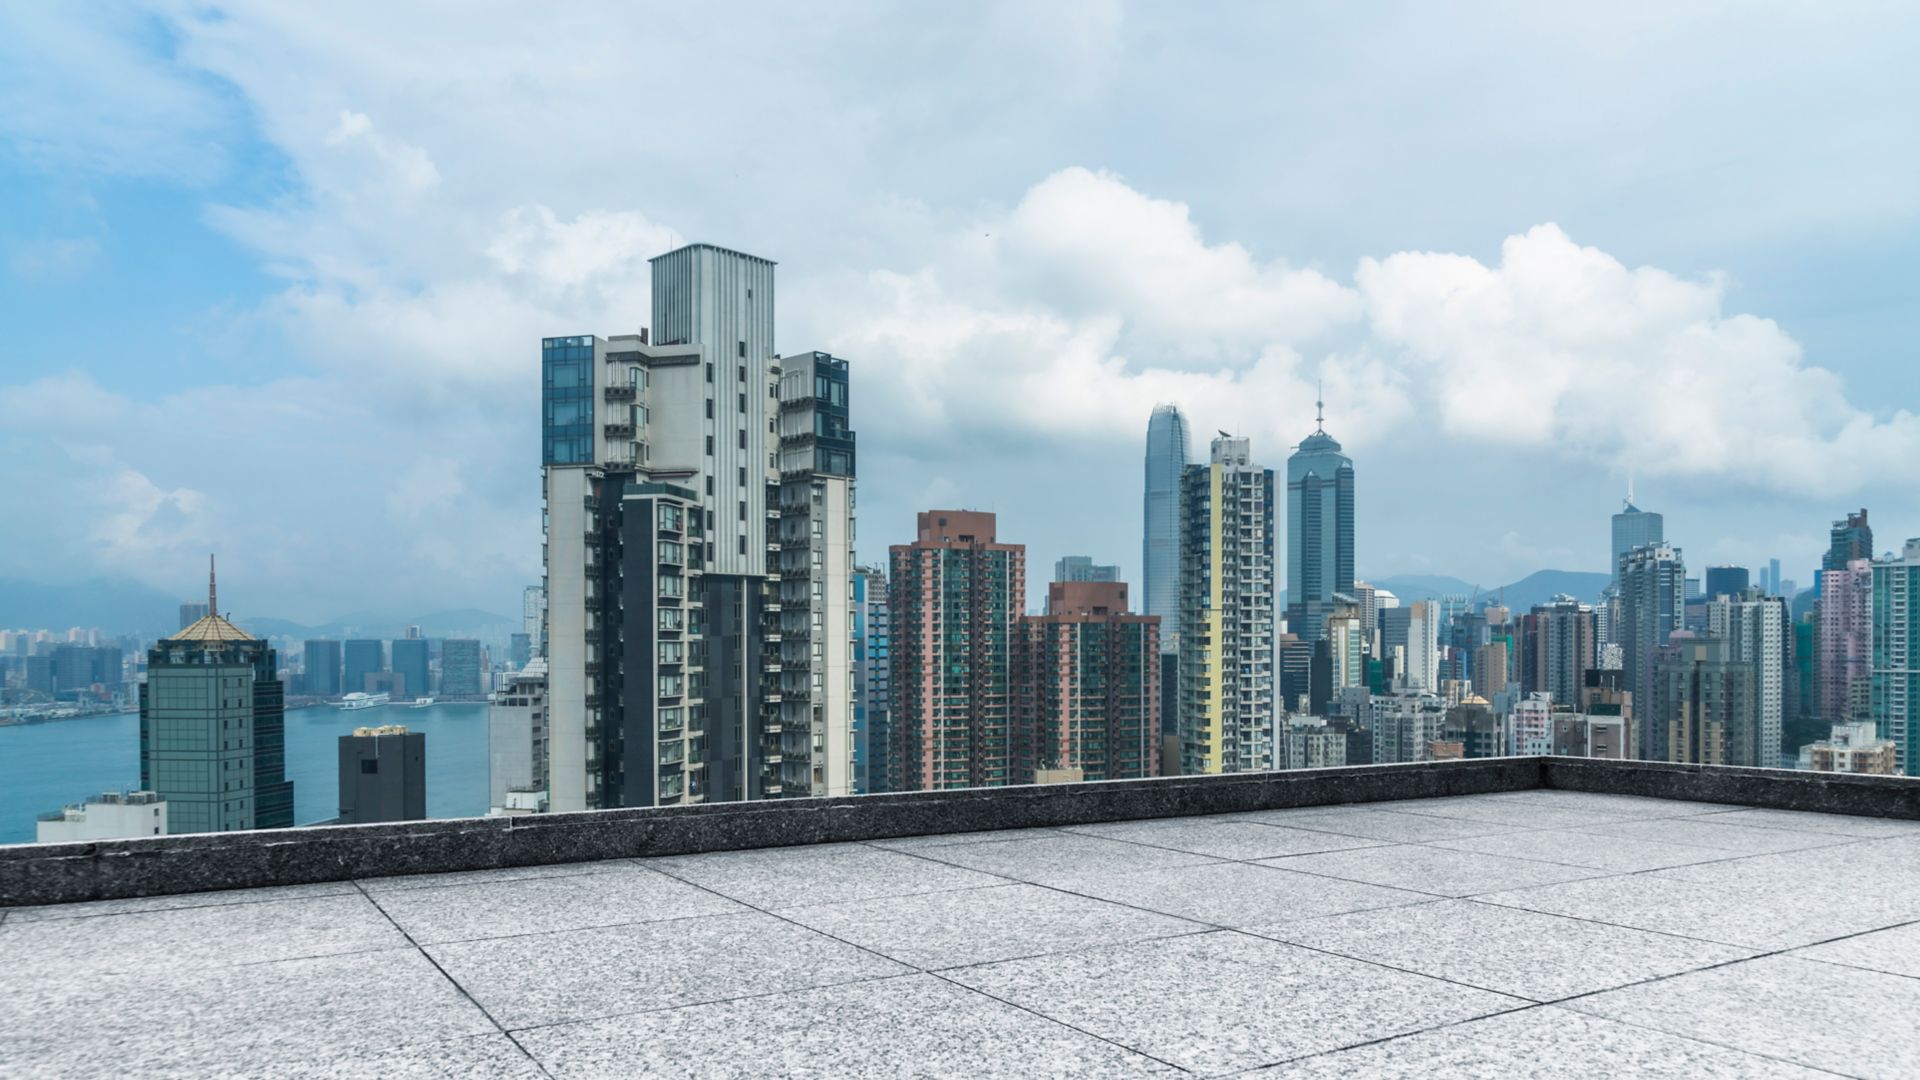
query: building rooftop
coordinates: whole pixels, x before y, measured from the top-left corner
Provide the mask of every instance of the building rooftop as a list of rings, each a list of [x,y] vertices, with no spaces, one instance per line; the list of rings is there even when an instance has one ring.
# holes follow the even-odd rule
[[[1261,1075],[1316,1077],[1555,1076],[1912,1077],[1920,1068],[1920,822],[1537,787],[1467,795],[498,868],[0,909],[0,1072],[12,1077],[104,1075],[897,1076]],[[1409,776],[1481,776],[1485,763],[1468,762]],[[849,800],[812,800],[809,814]]]
[[[224,642],[250,642],[258,639],[219,615],[210,614],[200,618],[188,626],[164,639],[168,641]]]

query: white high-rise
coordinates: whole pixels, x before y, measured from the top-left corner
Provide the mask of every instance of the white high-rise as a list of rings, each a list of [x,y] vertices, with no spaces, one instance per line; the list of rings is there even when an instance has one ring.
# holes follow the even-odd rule
[[[1717,597],[1708,603],[1708,635],[1729,642],[1731,659],[1753,665],[1755,693],[1758,707],[1757,746],[1734,748],[1734,761],[1768,769],[1781,766],[1787,662],[1786,639],[1789,623],[1785,598],[1768,595],[1757,588],[1748,588],[1736,597]]]

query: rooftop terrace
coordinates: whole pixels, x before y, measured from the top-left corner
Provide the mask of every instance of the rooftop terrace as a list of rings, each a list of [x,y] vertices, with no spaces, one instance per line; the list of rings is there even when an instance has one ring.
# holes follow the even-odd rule
[[[1198,781],[981,794],[941,818],[954,796],[893,796],[893,811],[851,831],[918,832],[874,823],[908,818],[980,831],[569,862],[0,908],[0,1073],[12,1077],[113,1075],[436,1076],[1098,1076],[1262,1073],[1274,1076],[1920,1076],[1920,831],[1909,781],[1831,785],[1749,771],[1511,761]],[[1766,803],[1846,804],[1899,817],[1856,816],[1537,786],[1601,783],[1614,788],[1652,787]],[[0,902],[49,887],[16,848],[0,859]],[[1362,797],[1438,788],[1487,788],[1479,793],[1335,805],[1328,794]],[[846,803],[812,800],[760,814],[762,826]],[[1130,793],[1149,792],[1164,816],[1124,819]],[[987,813],[1010,821],[1074,817],[1046,827],[985,830]],[[1314,805],[1194,814],[1245,799]],[[756,838],[733,824],[704,839],[746,848]],[[817,818],[778,825],[798,838],[830,835]],[[117,871],[102,863],[86,888],[112,891]],[[698,842],[655,829],[653,851]],[[140,891],[167,892],[165,875],[141,874]]]

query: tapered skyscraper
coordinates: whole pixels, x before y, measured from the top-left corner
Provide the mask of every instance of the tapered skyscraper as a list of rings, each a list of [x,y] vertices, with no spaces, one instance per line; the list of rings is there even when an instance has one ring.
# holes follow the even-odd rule
[[[1338,594],[1350,596],[1354,593],[1355,477],[1352,460],[1342,453],[1341,445],[1324,431],[1322,416],[1316,418],[1316,431],[1303,440],[1288,460],[1287,618],[1289,631],[1308,641],[1316,640]]]
[[[1179,495],[1180,479],[1188,461],[1189,439],[1186,419],[1176,405],[1162,404],[1155,407],[1149,423],[1145,459],[1144,492],[1142,613],[1161,617],[1161,649],[1170,652],[1176,650],[1180,625],[1180,524]]]

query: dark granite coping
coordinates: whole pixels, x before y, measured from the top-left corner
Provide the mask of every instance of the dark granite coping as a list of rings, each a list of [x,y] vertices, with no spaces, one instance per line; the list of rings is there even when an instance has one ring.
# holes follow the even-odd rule
[[[824,798],[191,835],[85,843],[0,846],[0,907],[663,855],[1461,795],[1543,788],[1920,820],[1920,779],[1544,757],[1514,757],[1408,764]]]

